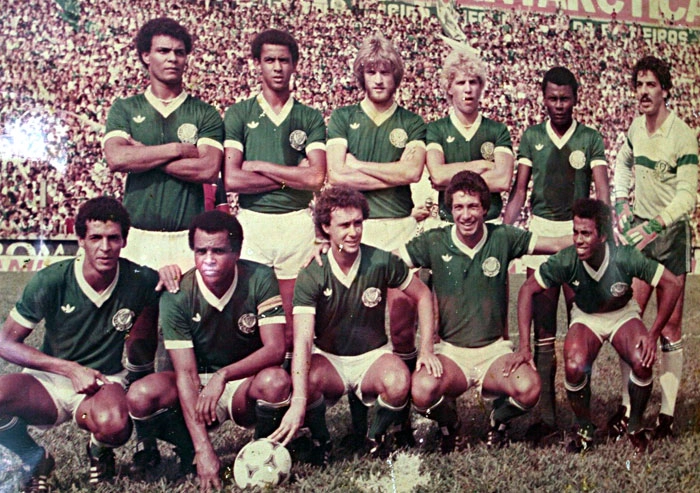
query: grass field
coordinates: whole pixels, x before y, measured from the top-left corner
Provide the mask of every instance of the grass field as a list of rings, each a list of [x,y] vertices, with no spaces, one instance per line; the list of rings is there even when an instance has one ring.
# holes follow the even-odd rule
[[[700,491],[700,326],[700,277],[690,277],[686,293],[684,375],[676,412],[676,439],[654,443],[654,450],[641,459],[633,459],[631,446],[625,441],[614,443],[606,441],[602,433],[608,416],[617,408],[620,382],[617,360],[609,344],[603,348],[594,368],[593,381],[593,402],[594,416],[602,434],[593,452],[583,456],[569,455],[564,451],[568,438],[563,435],[536,449],[518,441],[535,416],[522,417],[514,422],[510,436],[516,441],[504,450],[490,452],[483,444],[487,429],[488,410],[472,391],[458,401],[466,435],[459,451],[444,457],[436,452],[438,440],[434,426],[426,420],[416,418],[418,446],[408,452],[399,453],[391,462],[351,457],[347,451],[336,447],[333,463],[325,471],[298,464],[293,467],[294,480],[277,490],[306,492],[331,491],[354,492],[520,492],[524,491],[573,492],[585,491],[594,492],[685,492]],[[86,434],[69,423],[38,436],[39,443],[46,444],[58,462],[49,482],[53,491],[70,492],[87,491],[87,460],[85,456]],[[186,492],[198,490],[195,478],[178,478],[174,456],[163,443],[164,460],[148,482],[136,482],[121,474],[113,484],[99,488],[103,492]],[[238,451],[253,435],[228,423],[221,427],[214,441],[223,463],[230,464]],[[0,313],[5,317],[30,275],[2,273],[0,277]],[[0,452],[0,492],[16,491],[18,461],[3,448]],[[329,425],[336,445],[348,429],[349,423],[346,401],[342,401],[329,412]],[[560,362],[557,378],[558,424],[563,430],[570,430],[573,421],[563,387],[563,373]],[[511,333],[516,328],[514,301],[524,276],[516,275],[511,282]],[[117,451],[118,465],[126,470],[133,451],[133,440]],[[657,381],[646,418],[650,426],[658,411],[660,398]],[[558,359],[562,361],[564,325],[560,320],[560,333],[557,343]],[[0,373],[15,371],[16,367],[0,362]],[[37,344],[42,331],[38,329],[29,342]]]

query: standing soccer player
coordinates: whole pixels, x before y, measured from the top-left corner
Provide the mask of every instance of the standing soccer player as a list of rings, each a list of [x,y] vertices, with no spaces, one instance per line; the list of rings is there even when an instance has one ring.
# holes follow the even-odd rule
[[[123,252],[124,256],[139,264],[157,269],[167,264],[177,263],[183,271],[193,266],[187,242],[187,230],[193,217],[205,210],[203,183],[215,183],[219,175],[223,153],[223,126],[220,115],[215,108],[187,94],[183,88],[183,78],[192,44],[191,36],[183,26],[170,18],[156,18],[143,25],[136,36],[135,43],[139,59],[148,72],[150,84],[144,93],[129,98],[116,100],[109,111],[103,143],[106,160],[112,171],[127,173],[123,202],[131,217],[134,226],[128,246]]]
[[[512,342],[504,339],[508,306],[508,266],[511,260],[530,253],[551,253],[571,243],[569,238],[539,238],[531,232],[505,225],[484,224],[490,205],[491,194],[483,178],[472,171],[461,171],[453,177],[445,193],[446,204],[454,216],[454,224],[426,231],[399,249],[400,255],[409,266],[432,269],[434,289],[438,304],[440,342],[434,347],[443,368],[441,376],[420,367],[412,377],[412,399],[418,411],[437,422],[442,433],[441,450],[445,453],[453,451],[460,424],[455,403],[456,398],[475,385],[485,399],[495,399],[487,440],[489,447],[500,447],[507,443],[507,431],[510,420],[525,413],[538,402],[540,391],[540,380],[531,361],[514,352]],[[516,368],[509,374],[505,374],[505,368]]]
[[[491,206],[486,217],[487,222],[500,219],[502,205],[501,192],[509,190],[512,180],[514,159],[510,134],[505,125],[485,117],[479,111],[481,97],[488,81],[485,63],[470,52],[455,50],[446,57],[440,78],[440,85],[450,105],[449,115],[429,124],[427,128],[427,165],[433,186],[439,190],[439,207],[441,219],[452,222],[452,214],[445,205],[444,190],[456,173],[466,170],[473,171],[481,175],[487,183],[491,192]]]
[[[397,105],[394,99],[404,72],[403,62],[399,53],[386,38],[378,34],[366,39],[361,45],[353,65],[354,76],[365,93],[365,97],[360,103],[337,109],[331,114],[328,131],[329,184],[342,185],[361,191],[368,200],[370,210],[369,219],[365,221],[363,238],[367,245],[393,252],[412,237],[416,229],[416,220],[410,215],[413,208],[410,184],[418,181],[422,174],[425,158],[425,124],[420,116]],[[415,307],[397,290],[393,289],[389,291],[390,332],[394,350],[408,366],[411,372],[415,367],[417,354],[415,346]],[[350,402],[353,413],[355,435],[363,436],[367,421],[362,416],[363,406],[358,406],[350,395]],[[410,445],[414,443],[407,408],[403,430],[398,436],[403,443]]]
[[[536,294],[554,286],[568,284],[575,294],[570,323],[564,346],[567,394],[578,423],[577,437],[568,445],[568,452],[585,452],[592,446],[595,429],[590,408],[592,366],[604,342],[609,341],[622,359],[634,369],[629,378],[628,387],[631,398],[630,415],[627,432],[637,456],[646,450],[649,439],[642,425],[642,418],[652,390],[652,368],[655,358],[657,342],[662,329],[671,315],[681,290],[681,281],[657,262],[647,258],[631,246],[617,247],[614,243],[610,208],[602,202],[591,199],[581,199],[574,204],[573,245],[550,257],[522,286],[518,300],[518,324],[522,343],[520,349],[530,359],[529,336]],[[657,287],[659,295],[659,308],[656,318],[648,332],[641,319],[639,306],[633,298],[632,279],[642,279],[650,285]]]
[[[615,172],[615,208],[618,218],[618,228],[628,243],[634,245],[646,255],[662,264],[681,279],[684,291],[686,274],[691,268],[692,250],[689,220],[695,208],[697,191],[698,145],[694,131],[666,106],[672,84],[669,64],[655,57],[647,56],[638,61],[633,70],[632,79],[641,115],[634,120],[627,134],[627,140],[619,152]],[[662,400],[655,433],[656,438],[672,436],[675,405],[681,378],[683,357],[681,328],[684,298],[682,293],[677,301],[672,315],[661,331],[662,343],[660,380]],[[644,312],[654,288],[649,282],[636,281],[634,287],[635,297]],[[629,414],[629,396],[623,391],[623,407],[610,422],[616,432],[624,431],[626,418]],[[632,186],[634,176],[634,205],[630,210],[630,194]],[[623,367],[623,377],[629,373],[629,367]],[[656,292],[659,303],[661,293]]]
[[[227,191],[240,193],[238,218],[245,232],[246,240],[240,257],[273,267],[280,284],[280,290],[287,320],[285,336],[287,352],[292,349],[292,302],[295,280],[300,269],[314,249],[315,232],[309,206],[314,192],[320,190],[326,174],[325,126],[321,113],[295,100],[291,95],[290,80],[295,71],[299,58],[298,43],[289,33],[272,29],[256,35],[250,47],[256,68],[260,71],[262,93],[232,106],[225,112],[225,159],[224,178]]]
[[[592,180],[595,185],[596,197],[606,203],[610,203],[608,176],[603,139],[599,132],[573,120],[573,110],[577,103],[578,84],[573,74],[565,67],[554,67],[545,74],[542,83],[544,103],[549,118],[546,122],[527,128],[523,134],[518,153],[518,168],[517,177],[506,208],[504,220],[505,224],[514,224],[518,219],[525,201],[529,182],[532,177],[530,232],[553,237],[570,237],[572,229],[572,206],[576,199],[590,197]],[[556,354],[555,350],[557,310],[559,287],[546,290],[536,296],[538,309],[534,315],[535,363],[542,382],[542,393],[539,405],[541,421],[535,423],[527,433],[529,439],[536,441],[556,430],[555,395]],[[546,257],[528,257],[523,258],[529,278]],[[568,308],[573,294],[568,287],[563,286]]]
[[[316,202],[315,221],[318,228],[330,242],[330,250],[322,256],[322,266],[314,262],[301,271],[295,288],[294,305],[294,354],[292,367],[293,389],[291,405],[279,428],[271,437],[286,444],[303,424],[309,427],[313,439],[318,443],[314,460],[321,465],[327,463],[331,444],[325,419],[326,401],[336,401],[345,394],[352,393],[363,406],[375,406],[376,414],[368,435],[371,454],[379,456],[389,452],[389,444],[385,436],[389,425],[402,422],[404,408],[409,405],[410,375],[406,366],[391,350],[385,330],[385,313],[388,288],[400,289],[417,305],[422,345],[418,366],[425,366],[433,374],[440,374],[439,361],[432,355],[433,325],[432,297],[428,288],[393,254],[361,243],[364,223],[369,214],[367,199],[360,192],[344,187],[334,187],[324,191]]]
[[[149,440],[163,438],[179,445],[193,442],[193,450],[178,450],[184,468],[190,466],[194,457],[202,491],[221,487],[219,475],[220,463],[208,435],[208,430],[230,419],[242,426],[256,425],[255,438],[264,437],[274,431],[289,403],[290,377],[281,367],[284,355],[284,318],[277,280],[270,268],[250,261],[239,260],[243,235],[242,228],[234,216],[220,211],[210,211],[195,217],[189,231],[189,241],[194,254],[196,268],[187,272],[182,278],[177,289],[169,285],[169,291],[162,295],[160,305],[160,320],[167,348],[173,362],[174,372],[161,372],[145,377],[132,385],[129,392],[129,409],[137,426],[143,429],[142,436]],[[174,422],[172,416],[179,413],[180,406],[185,421]]]
[[[90,464],[89,483],[94,486],[111,479],[115,473],[115,457],[113,448],[124,444],[132,434],[124,387],[135,378],[122,367],[122,354],[127,341],[127,357],[133,361],[142,342],[153,345],[156,335],[158,295],[155,290],[158,280],[158,273],[119,257],[130,227],[129,215],[119,202],[111,198],[100,197],[86,201],[80,208],[76,220],[77,241],[85,254],[74,259],[58,262],[38,272],[29,283],[0,331],[0,357],[24,368],[23,372],[0,376],[0,443],[19,456],[27,474],[26,492],[48,491],[47,478],[56,464],[49,452],[35,442],[27,432],[28,425],[46,429],[71,420],[91,434],[87,449]],[[25,340],[41,320],[45,320],[45,333],[41,350],[28,345]]]

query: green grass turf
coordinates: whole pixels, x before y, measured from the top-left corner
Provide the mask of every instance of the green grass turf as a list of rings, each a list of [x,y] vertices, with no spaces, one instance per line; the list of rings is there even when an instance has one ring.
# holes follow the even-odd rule
[[[654,451],[640,459],[634,460],[631,447],[625,440],[615,443],[607,441],[602,433],[607,419],[618,405],[620,380],[617,359],[609,345],[604,346],[594,368],[593,381],[593,416],[601,431],[597,446],[591,453],[583,456],[570,455],[564,452],[568,437],[561,435],[552,439],[544,447],[534,448],[518,440],[535,417],[527,416],[514,421],[510,437],[517,441],[503,450],[491,452],[482,445],[487,429],[488,408],[472,390],[459,399],[459,408],[466,432],[459,451],[444,457],[436,452],[438,440],[433,423],[414,417],[418,447],[387,462],[353,457],[339,446],[339,439],[348,431],[349,423],[346,401],[342,401],[329,411],[328,422],[336,445],[333,462],[325,471],[296,463],[293,468],[294,480],[277,490],[306,492],[331,491],[356,492],[517,492],[527,491],[576,492],[583,491],[598,492],[641,491],[648,492],[700,492],[700,331],[698,327],[700,292],[700,277],[690,277],[687,288],[684,320],[685,356],[684,376],[676,411],[676,439],[654,443]],[[57,459],[57,466],[48,483],[54,491],[68,492],[87,491],[86,434],[70,423],[36,436],[37,440],[46,445]],[[97,489],[104,492],[186,492],[198,490],[195,478],[178,478],[176,461],[169,447],[162,443],[164,459],[147,482],[132,481],[125,472],[133,450],[133,440],[117,451],[118,464],[123,471],[113,484]],[[227,423],[212,437],[223,464],[231,464],[237,452],[251,437],[252,433]],[[558,425],[568,431],[574,421],[563,388],[562,354],[564,323],[560,316],[560,333],[556,343],[559,363],[557,378]],[[6,316],[30,274],[2,273],[0,277],[0,312]],[[0,453],[0,492],[14,491],[18,461],[3,449]],[[513,337],[517,339],[514,303],[524,276],[516,274],[511,283],[510,327]],[[659,407],[660,395],[657,380],[645,422],[651,426]],[[0,362],[0,373],[15,371],[15,367]],[[36,344],[42,331],[39,327],[29,342]],[[646,318],[653,316],[653,306]]]

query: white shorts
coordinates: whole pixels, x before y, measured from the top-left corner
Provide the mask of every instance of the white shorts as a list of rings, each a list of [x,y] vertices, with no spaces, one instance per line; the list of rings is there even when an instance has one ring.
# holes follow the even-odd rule
[[[281,280],[296,279],[299,271],[312,254],[314,247],[315,230],[310,209],[301,210],[282,214],[271,214],[255,212],[244,209],[239,210],[237,217],[244,231],[244,238],[241,259],[254,261],[274,268],[277,278]]]
[[[80,394],[75,391],[70,378],[54,373],[26,368],[21,371],[36,378],[49,394],[57,410],[57,418],[55,423],[51,425],[39,425],[33,427],[44,430],[72,420],[75,421],[75,414],[82,401],[88,396],[85,394]],[[127,370],[123,370],[117,374],[106,376],[107,380],[111,383],[117,383],[126,388],[126,380]]]
[[[590,314],[582,311],[576,304],[572,305],[570,326],[577,323],[584,325],[590,329],[602,343],[607,340],[611,341],[620,327],[628,321],[633,319],[637,319],[641,320],[640,314],[641,310],[637,302],[633,298],[625,306],[620,309],[611,312]]]
[[[386,354],[393,354],[390,344],[386,345],[363,354],[354,356],[341,356],[332,354],[324,351],[314,345],[312,353],[321,355],[327,359],[335,369],[343,382],[345,388],[344,394],[352,392],[367,406],[373,405],[377,398],[364,398],[362,394],[361,386],[364,376],[372,365],[382,356]]]
[[[166,265],[174,264],[178,265],[183,273],[194,267],[194,252],[189,248],[188,231],[166,232],[141,230],[132,227],[129,232],[126,245],[121,251],[121,256],[139,265],[144,265],[156,270]]]
[[[238,389],[246,380],[246,378],[227,382],[217,404],[216,409],[218,424],[222,424],[229,419],[233,421],[232,406],[233,397]],[[199,374],[200,381],[202,386],[206,386],[214,374],[212,373],[207,373],[205,374]]]
[[[363,227],[362,243],[387,251],[391,252],[398,249],[414,237],[417,227],[417,222],[412,216],[401,218],[392,218],[372,219],[364,220]]]
[[[571,237],[573,234],[573,221],[555,221],[549,220],[533,215],[529,227],[529,231],[535,235],[547,237]],[[526,255],[522,257],[522,263],[528,268],[535,270],[548,259],[549,255]]]
[[[493,343],[483,347],[477,348],[464,348],[453,345],[445,341],[441,341],[434,346],[434,354],[440,354],[452,360],[462,371],[466,379],[468,388],[476,386],[479,393],[485,398],[493,398],[483,394],[482,388],[484,377],[495,360],[502,356],[513,352],[513,343],[509,340],[505,340],[501,338]]]

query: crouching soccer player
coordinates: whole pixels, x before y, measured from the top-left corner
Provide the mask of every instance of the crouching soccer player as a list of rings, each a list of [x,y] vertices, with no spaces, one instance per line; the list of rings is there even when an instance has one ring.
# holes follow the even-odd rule
[[[75,258],[55,263],[38,272],[29,283],[7,319],[0,333],[0,357],[25,368],[22,372],[0,376],[0,443],[19,456],[27,473],[25,491],[47,491],[46,480],[56,463],[49,452],[35,442],[27,432],[27,425],[49,428],[73,419],[78,426],[91,434],[87,450],[90,464],[89,483],[95,485],[112,478],[115,473],[115,457],[112,449],[125,443],[132,432],[124,388],[131,377],[122,365],[122,355],[127,338],[127,356],[133,363],[137,354],[147,354],[145,364],[151,368],[155,350],[158,295],[155,290],[158,282],[157,272],[119,257],[130,228],[129,215],[118,201],[104,196],[86,201],[79,209],[75,227],[83,254]],[[45,334],[41,349],[36,349],[24,342],[41,320],[45,320]]]
[[[222,487],[219,475],[220,463],[208,435],[208,429],[229,419],[242,426],[255,425],[255,438],[265,437],[276,429],[288,403],[290,392],[290,377],[280,366],[284,357],[284,314],[277,281],[271,268],[252,262],[239,259],[243,237],[242,229],[236,218],[221,211],[209,211],[195,217],[189,229],[189,243],[194,252],[195,268],[185,273],[179,283],[169,282],[160,302],[160,318],[165,344],[173,363],[174,371],[153,374],[133,384],[128,394],[129,410],[137,427],[152,431],[140,448],[146,452],[137,459],[144,462],[155,461],[155,438],[161,438],[176,444],[184,468],[194,460],[202,491]],[[186,427],[171,418],[177,414],[178,399]],[[161,277],[167,277],[164,273],[169,267],[161,268]]]
[[[528,341],[535,295],[549,288],[568,284],[575,294],[570,323],[564,346],[565,369],[567,394],[579,426],[576,438],[568,446],[569,452],[584,452],[590,448],[595,430],[590,411],[592,365],[604,341],[608,340],[620,356],[632,369],[628,384],[631,403],[631,410],[627,432],[637,454],[643,453],[647,447],[649,439],[642,425],[642,417],[652,390],[652,367],[655,358],[657,341],[672,312],[681,291],[682,282],[660,264],[646,257],[632,246],[616,246],[613,241],[611,212],[607,205],[597,200],[580,199],[573,206],[574,244],[549,258],[521,288],[518,301],[518,322],[521,341]],[[657,316],[648,332],[640,318],[640,307],[633,298],[632,281],[636,277],[657,288],[660,300]],[[521,343],[523,358],[531,358],[529,345]]]
[[[454,400],[473,386],[478,386],[483,397],[495,399],[487,441],[489,447],[499,447],[507,443],[508,421],[523,414],[537,403],[541,384],[533,364],[514,352],[512,343],[503,338],[507,320],[508,297],[507,282],[509,261],[526,254],[554,252],[568,244],[570,239],[544,238],[511,226],[485,224],[485,218],[490,206],[491,194],[483,178],[472,171],[463,171],[454,175],[446,189],[445,202],[452,212],[454,224],[426,231],[400,249],[400,255],[411,267],[424,267],[432,270],[434,290],[438,301],[440,342],[434,348],[443,369],[441,376],[420,368],[413,374],[411,391],[414,404],[420,413],[437,421],[442,433],[441,449],[445,454],[454,450],[460,423]],[[514,369],[510,374],[505,374],[505,367]]]
[[[429,289],[413,275],[400,259],[388,252],[362,244],[363,222],[369,215],[368,203],[362,193],[343,186],[325,190],[316,202],[315,225],[330,241],[330,251],[322,256],[322,267],[314,262],[302,270],[297,279],[294,298],[294,354],[292,362],[293,391],[291,404],[278,430],[269,437],[287,444],[302,425],[308,426],[317,445],[312,460],[322,466],[328,462],[330,450],[330,435],[325,422],[326,401],[336,401],[350,391],[367,406],[375,405],[377,412],[368,432],[370,454],[382,457],[390,451],[386,438],[387,428],[402,421],[402,410],[407,406],[411,375],[402,360],[392,352],[385,330],[385,313],[388,288],[398,288],[417,304],[422,346],[418,364],[434,374],[441,373],[440,363],[432,354],[433,323],[432,298]]]

